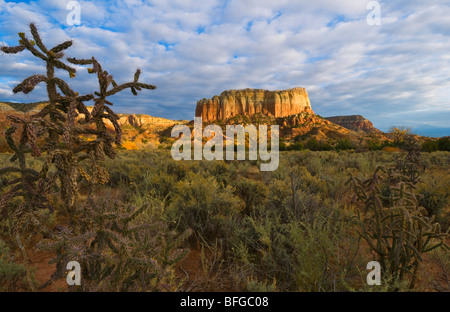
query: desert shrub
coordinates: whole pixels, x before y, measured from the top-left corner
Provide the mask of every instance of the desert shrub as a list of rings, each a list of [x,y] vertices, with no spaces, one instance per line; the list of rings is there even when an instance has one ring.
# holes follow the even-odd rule
[[[11,261],[10,257],[10,252],[8,247],[4,242],[0,240],[0,292],[12,292],[22,290],[32,290],[28,288],[27,277],[27,271],[25,267],[21,264],[15,263]]]
[[[433,167],[431,166],[439,167],[443,168],[443,167],[447,166],[450,161],[450,153],[440,151],[432,153],[423,155],[424,161],[424,165],[426,165],[426,167]]]
[[[367,146],[370,151],[377,151],[382,149],[383,147],[383,143],[376,140],[370,140],[369,142],[368,140]]]
[[[327,191],[326,183],[320,178],[318,174],[313,176],[307,168],[303,166],[293,167],[290,176],[290,183],[292,189],[305,191],[312,194],[316,194],[320,193],[325,194]]]
[[[335,148],[337,151],[346,150],[350,150],[355,148],[348,138],[345,139],[339,140]]]
[[[169,137],[164,137],[164,136],[160,138],[159,141],[160,143],[164,143],[169,141],[172,139]]]
[[[450,258],[445,250],[439,249],[434,249],[430,254],[430,262],[440,271],[437,277],[427,274],[429,272],[424,272],[424,279],[429,279],[433,287],[434,291],[445,293],[450,291],[450,285],[449,280],[450,276]]]
[[[450,151],[450,137],[442,137],[437,141],[439,150],[442,151]]]
[[[268,199],[265,206],[266,210],[271,211],[278,217],[280,222],[287,223],[293,220],[312,222],[318,216],[326,216],[334,209],[332,200],[329,199],[329,185],[326,180],[318,176],[314,176],[303,166],[298,166],[291,169],[289,173],[284,176],[283,180],[276,179],[270,182],[271,185]],[[260,208],[257,212],[264,214]]]
[[[322,142],[319,146],[319,150],[322,151],[330,151],[334,150],[334,147],[328,142]]]
[[[251,268],[252,275],[256,277],[258,281],[263,281],[267,280],[270,282],[277,281],[278,286],[284,286],[279,290],[284,290],[291,285],[280,285],[280,283],[290,284],[291,280],[290,275],[292,266],[291,259],[291,250],[289,250],[289,242],[287,238],[287,226],[277,222],[276,218],[252,218],[250,215],[242,220],[241,225],[236,231],[232,241],[234,256],[238,264],[246,268]]]
[[[310,150],[315,151],[319,150],[319,143],[316,139],[312,138],[308,140],[306,144],[306,148],[308,148]]]
[[[131,181],[129,176],[120,171],[114,171],[109,175],[109,179],[106,185],[112,187],[116,187],[122,184],[128,185]]]
[[[251,278],[247,285],[248,288],[266,289],[268,287],[281,291],[336,291],[345,289],[345,280],[354,275],[354,260],[350,253],[339,258],[340,249],[351,241],[342,230],[346,227],[340,217],[317,218],[313,223],[303,222],[295,222],[283,223],[275,216],[260,218],[248,216],[242,222],[233,241],[233,252],[237,263],[250,271]],[[355,256],[355,249],[350,248]]]
[[[322,161],[319,157],[315,156],[319,153],[315,153],[307,154],[310,156],[303,163],[306,167],[308,172],[313,176],[315,176],[323,172],[324,168]],[[303,155],[306,156],[308,155]]]
[[[77,261],[81,264],[82,280],[81,286],[71,286],[70,289],[75,290],[79,288],[84,291],[174,291],[178,289],[174,273],[174,266],[187,252],[180,247],[190,233],[186,231],[180,235],[168,229],[168,224],[153,218],[139,218],[150,206],[146,204],[139,208],[117,202],[112,203],[109,199],[104,199],[92,200],[85,206],[81,206],[75,211],[76,227],[71,229],[63,227],[60,232],[51,239],[41,241],[38,248],[56,252],[55,262],[57,269],[45,286],[64,276],[66,264],[70,261]]]
[[[289,149],[286,144],[285,141],[285,139],[284,138],[280,138],[279,141],[279,151],[284,151],[289,150]]]
[[[377,166],[376,162],[374,158],[372,158],[370,154],[360,155],[362,154],[357,154],[356,156],[355,154],[354,162],[355,166],[361,174],[368,174],[374,170]]]
[[[339,253],[340,246],[345,237],[340,224],[334,224],[323,218],[318,218],[312,223],[306,224],[301,222],[300,226],[291,228],[290,236],[295,254],[294,279],[296,291],[334,291],[339,290],[335,287],[343,287],[343,280],[347,270],[350,270],[347,261],[351,261],[351,259],[339,259],[336,257]]]
[[[285,207],[289,199],[292,195],[292,191],[288,184],[284,180],[276,179],[271,180],[271,185],[269,189],[267,201],[265,206],[267,209],[267,211],[280,211],[280,207]]]
[[[404,147],[406,139],[412,135],[411,127],[403,126],[392,126],[389,130],[389,132],[393,138],[393,142],[394,146],[399,147]]]
[[[197,237],[201,237],[206,240],[213,240],[216,238],[226,238],[232,235],[238,214],[242,209],[241,201],[234,194],[234,189],[230,186],[221,188],[217,181],[212,177],[205,178],[201,176],[195,175],[189,180],[185,180],[177,182],[174,189],[174,196],[167,212],[170,219],[175,220],[182,229],[192,229]]]
[[[427,140],[423,142],[421,146],[422,151],[427,152],[433,152],[438,150],[439,149],[439,145],[437,141],[429,140]]]
[[[208,173],[215,177],[218,183],[223,185],[225,186],[230,185],[231,181],[230,175],[231,176],[232,175],[234,171],[231,166],[227,165],[224,161],[218,161],[214,163],[212,167]]]
[[[355,206],[349,204],[352,194],[344,184],[349,172],[361,178],[370,174],[381,164],[391,163],[397,155],[403,159],[405,154],[380,152],[352,153],[345,151],[339,153],[302,151],[281,154],[279,169],[273,172],[261,173],[253,162],[245,161],[184,162],[184,177],[178,181],[176,169],[169,174],[167,169],[170,162],[170,152],[154,150],[142,150],[134,152],[124,151],[118,153],[118,161],[108,162],[107,169],[122,170],[136,183],[136,187],[130,185],[129,192],[137,191],[132,203],[138,206],[150,201],[157,202],[155,213],[168,221],[170,230],[182,231],[190,227],[181,218],[180,206],[184,212],[205,211],[208,218],[191,221],[201,231],[202,222],[222,221],[214,223],[221,231],[209,231],[199,238],[204,268],[207,273],[202,281],[193,281],[196,290],[205,290],[207,286],[219,287],[226,280],[234,280],[227,289],[242,290],[299,290],[316,289],[320,283],[320,290],[338,291],[343,290],[375,290],[366,286],[365,267],[372,251],[364,243],[358,248],[359,235],[348,215],[354,213]],[[417,184],[416,195],[430,191],[436,185],[438,194],[446,193],[446,168],[449,158],[445,151],[422,155],[424,164],[430,168],[421,176],[423,181]],[[237,195],[232,187],[242,180],[267,186],[265,198],[253,206],[251,213],[241,214],[245,206],[244,200]],[[229,194],[237,200],[238,212],[222,215],[218,209],[202,209],[211,205],[211,196],[215,196],[230,185],[232,190]],[[184,193],[178,194],[175,185],[182,182],[186,185],[203,180],[203,192],[197,191],[200,204],[194,208],[194,204],[188,206],[182,203],[185,197]],[[174,185],[168,187],[169,196],[159,196],[157,184],[150,183],[154,177],[163,175],[175,179]],[[388,286],[376,290],[404,289],[405,282],[399,283],[383,275]],[[324,274],[320,274],[320,270],[308,270],[309,263],[318,262],[323,269],[328,256],[328,265]],[[312,228],[313,234],[321,237],[314,240],[306,235],[306,228]],[[205,195],[213,179],[218,183],[212,187],[212,195]],[[387,191],[384,206],[389,207],[391,193]],[[443,213],[435,218],[444,226],[443,220],[448,213]],[[209,249],[217,244],[220,250],[211,255]],[[321,248],[313,250],[313,245],[324,246],[326,251]],[[299,246],[303,239],[307,241],[303,249]],[[193,203],[192,195],[187,195],[187,200]],[[292,188],[292,172],[296,187]],[[262,245],[267,241],[271,241],[270,245]],[[297,276],[305,276],[303,282]]]
[[[48,197],[49,192],[59,181],[59,193],[64,203],[63,207],[69,215],[76,201],[78,181],[81,177],[94,184],[98,183],[102,184],[107,181],[108,175],[99,162],[106,156],[114,159],[115,154],[112,143],[121,144],[121,130],[117,121],[119,117],[107,106],[112,104],[106,98],[128,88],[136,95],[138,90],[156,88],[151,85],[139,83],[140,70],[136,71],[134,81],[127,84],[117,85],[112,76],[108,74],[94,58],[82,60],[68,57],[69,65],[61,61],[65,50],[72,46],[72,41],[67,41],[49,50],[43,43],[34,24],[30,24],[30,30],[34,40],[29,40],[24,33],[19,33],[19,47],[1,47],[3,52],[13,54],[27,50],[46,64],[46,75],[35,75],[28,78],[14,88],[13,93],[21,92],[28,94],[40,83],[46,83],[49,102],[39,113],[33,115],[31,119],[14,116],[6,117],[14,123],[5,133],[6,141],[15,154],[11,160],[18,163],[17,167],[6,167],[1,170],[0,175],[11,172],[18,173],[21,177],[8,183],[10,187],[7,193],[2,196],[0,203],[0,209],[12,198],[20,196],[24,199],[22,209],[31,213],[36,209],[55,209]],[[97,76],[100,90],[94,94],[81,95],[71,89],[65,81],[55,76],[56,68],[65,71],[71,78],[75,77],[76,70],[72,65],[92,65],[88,72]],[[39,171],[27,167],[27,154],[37,157],[45,155],[46,159]],[[107,132],[105,122],[107,118],[115,127],[114,138]],[[23,128],[19,143],[13,139],[13,135],[19,127]],[[89,111],[84,103],[91,100],[95,103],[93,110]],[[82,135],[93,137],[91,141],[79,139]],[[89,163],[89,172],[84,171],[82,163]]]
[[[144,189],[147,193],[150,189],[158,195],[158,196],[163,198],[168,196],[170,197],[172,191],[177,181],[176,177],[165,172],[161,171],[155,174],[151,174],[147,179],[141,181],[139,188]]]
[[[219,176],[227,174],[229,170],[229,166],[223,161],[216,161],[218,162],[214,162],[214,164],[210,171],[213,176]]]
[[[304,145],[300,142],[295,142],[297,143],[292,144],[289,146],[289,150],[298,151],[299,151],[304,149]]]
[[[258,281],[258,279],[253,277],[247,279],[246,283],[247,291],[252,292],[275,292],[277,289],[276,284],[276,280],[273,280],[271,284],[269,284],[267,280],[263,281]]]
[[[268,191],[268,187],[260,181],[255,181],[244,177],[238,181],[233,184],[235,191],[235,195],[239,196],[243,201],[245,205],[244,213],[248,214],[252,212],[254,208],[254,206],[263,204],[266,199],[266,195]]]
[[[330,151],[334,150],[334,147],[328,142],[320,142],[316,139],[314,138],[310,138],[306,143],[306,144],[304,147],[312,151]]]
[[[436,221],[440,223],[443,229],[448,229],[450,225],[450,220],[448,210],[448,204],[449,196],[448,191],[450,188],[450,177],[446,173],[433,170],[427,175],[423,175],[420,183],[417,184],[417,198],[420,206],[424,207],[429,215],[436,217]]]
[[[95,58],[87,59],[67,58],[70,65],[61,61],[65,51],[73,44],[70,40],[49,49],[43,43],[34,24],[29,25],[34,40],[28,39],[24,33],[19,33],[19,47],[1,47],[2,52],[14,54],[27,49],[46,64],[46,75],[33,75],[14,88],[13,92],[29,93],[40,83],[46,83],[49,102],[42,110],[31,118],[7,116],[14,123],[5,133],[6,141],[14,154],[10,160],[18,165],[0,169],[1,189],[6,191],[0,196],[0,213],[14,221],[11,233],[23,255],[29,287],[34,290],[30,278],[29,259],[24,238],[37,237],[36,232],[47,237],[38,244],[41,249],[52,251],[55,255],[56,270],[49,281],[39,287],[44,288],[55,280],[64,276],[66,264],[70,261],[79,261],[83,273],[81,290],[102,290],[117,291],[140,290],[173,290],[177,288],[173,281],[173,265],[184,255],[179,247],[189,232],[175,233],[168,229],[168,224],[160,220],[144,223],[136,223],[136,217],[148,207],[144,204],[140,209],[104,198],[97,199],[99,187],[109,181],[109,175],[102,162],[106,157],[113,159],[116,155],[113,144],[120,146],[122,140],[118,117],[108,106],[113,104],[106,98],[129,88],[134,95],[143,89],[154,89],[155,86],[139,82],[140,70],[136,71],[133,82],[119,85],[101,66]],[[76,70],[72,65],[90,65],[88,72],[96,75],[99,83],[99,91],[92,94],[82,95],[72,90],[64,80],[55,76],[55,70],[60,69],[74,79]],[[45,211],[69,219],[55,233],[46,221]],[[30,167],[27,158],[27,154],[44,159],[36,169]],[[105,120],[109,120],[114,127],[113,135],[106,129]],[[127,166],[130,177],[140,169]],[[94,101],[94,107],[90,112],[84,102]],[[16,140],[14,134],[21,127],[21,140]],[[86,193],[81,196],[79,185],[83,185]],[[55,192],[59,193],[60,200],[54,199]],[[81,198],[86,199],[85,204],[81,204]],[[115,183],[121,182],[117,176]],[[90,140],[82,139],[88,135]],[[16,208],[11,215],[11,208]],[[11,179],[11,174],[17,176]]]
[[[187,170],[187,166],[185,162],[169,161],[168,165],[167,166],[167,174],[174,176],[175,176],[176,180],[179,181],[184,179],[186,175]]]
[[[419,193],[418,200],[420,205],[425,208],[428,214],[432,216],[437,216],[436,220],[441,223],[444,228],[448,228],[449,224],[447,222],[449,221],[444,221],[446,216],[444,214],[443,208],[447,207],[448,198],[448,194],[439,191],[435,189],[431,190],[427,189],[423,190]]]

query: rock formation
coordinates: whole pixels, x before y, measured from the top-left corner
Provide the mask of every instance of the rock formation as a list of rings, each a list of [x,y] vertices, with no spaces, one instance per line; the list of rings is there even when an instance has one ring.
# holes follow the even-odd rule
[[[122,143],[122,148],[129,149],[137,149],[151,146],[155,148],[160,145],[160,138],[163,136],[170,136],[170,130],[175,125],[189,122],[185,120],[173,120],[141,114],[122,114],[118,113],[119,118],[118,122],[122,129],[123,142]],[[31,103],[26,104],[20,103],[9,103],[0,101],[0,152],[12,152],[7,146],[3,132],[11,125],[11,121],[5,117],[8,115],[15,115],[28,120],[32,115],[37,113],[48,104],[47,102]],[[105,125],[112,130],[114,127],[110,120],[104,119]],[[21,131],[16,131],[14,138],[19,139]],[[88,111],[92,111],[93,107],[88,107]],[[79,118],[83,117],[80,114]]]
[[[382,132],[373,126],[372,122],[364,118],[363,116],[359,115],[350,115],[348,116],[341,116],[327,117],[326,119],[345,128],[356,131],[362,131],[368,133],[382,133]]]
[[[202,117],[202,120],[208,122],[216,120],[224,120],[237,115],[244,115],[251,116],[255,114],[260,113],[270,116],[277,117],[281,117],[293,115],[305,112],[313,113],[307,92],[304,88],[292,88],[294,89],[272,91],[257,89],[229,90],[222,92],[220,96],[215,96],[211,99],[203,99],[197,102],[195,117]]]
[[[129,125],[136,128],[153,125],[174,125],[180,123],[180,121],[176,121],[168,119],[141,114],[117,114],[119,117],[118,123],[122,126],[125,125]],[[106,125],[112,127],[112,123],[108,120],[105,119],[104,121]]]

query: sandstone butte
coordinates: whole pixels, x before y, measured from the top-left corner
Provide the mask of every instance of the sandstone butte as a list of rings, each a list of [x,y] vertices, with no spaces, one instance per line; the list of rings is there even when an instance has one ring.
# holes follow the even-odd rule
[[[283,117],[298,114],[304,112],[313,113],[307,91],[303,88],[298,87],[293,89],[271,91],[259,89],[228,90],[221,93],[220,96],[215,96],[211,99],[203,99],[197,102],[195,117],[202,117],[202,122],[208,122],[216,120],[225,120],[236,115],[245,115],[250,116],[259,113],[269,116],[278,117]]]

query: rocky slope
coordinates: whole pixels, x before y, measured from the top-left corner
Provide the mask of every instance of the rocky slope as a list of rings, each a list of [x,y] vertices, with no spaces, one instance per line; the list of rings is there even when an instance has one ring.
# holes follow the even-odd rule
[[[368,133],[383,133],[372,125],[374,124],[360,115],[350,115],[348,116],[341,116],[327,117],[326,119],[345,128],[356,131],[362,131]]]
[[[117,114],[120,118],[118,122],[121,126],[123,134],[123,141],[122,148],[127,149],[135,149],[147,147],[159,147],[161,136],[166,136],[169,131],[174,125],[187,123],[187,121],[179,121],[173,120],[141,114]],[[0,102],[0,153],[8,150],[5,139],[3,135],[4,130],[12,123],[5,117],[8,115],[18,115],[26,118],[28,116],[38,112],[48,104],[46,102],[32,103],[27,104],[17,103]],[[105,120],[106,127],[113,129],[113,125],[109,120]],[[92,111],[92,106],[87,108]]]
[[[256,126],[261,125],[278,125],[280,132],[280,140],[288,147],[293,144],[300,143],[306,146],[310,139],[317,141],[320,145],[335,146],[340,140],[349,140],[355,147],[366,148],[369,141],[375,141],[382,142],[386,140],[390,140],[385,133],[358,131],[346,128],[316,114],[307,112],[303,112],[298,114],[281,117],[274,117],[258,113],[251,116],[241,115],[236,115],[225,120],[206,122],[206,124],[216,124],[221,126],[224,136],[224,141],[229,139],[225,136],[226,130],[226,125],[240,124],[247,125],[251,124]],[[192,130],[195,125],[192,120],[188,125]]]
[[[304,88],[292,88],[294,89],[272,91],[257,89],[229,90],[222,92],[219,96],[215,96],[211,99],[203,99],[197,102],[195,116],[202,117],[203,122],[210,122],[216,120],[225,120],[236,115],[241,115],[252,116],[256,114],[261,113],[267,116],[280,117],[288,116],[306,112],[313,113],[307,92]]]
[[[306,91],[302,87],[283,91],[271,91],[250,89],[226,91],[210,100],[203,99],[197,103],[196,116],[202,116],[205,124],[212,123],[221,125],[224,129],[226,125],[234,124],[275,125],[280,125],[280,137],[286,146],[298,143],[307,144],[310,139],[314,139],[320,143],[334,146],[341,140],[346,139],[350,140],[354,146],[366,146],[369,141],[374,141],[382,142],[389,139],[385,134],[373,127],[373,124],[362,116],[341,116],[325,118],[313,113]],[[175,124],[187,124],[193,129],[193,121],[177,121],[140,114],[119,114],[119,123],[122,127],[123,135],[123,145],[119,148],[128,149],[155,148],[170,148],[176,138],[171,138],[171,130]],[[39,103],[21,104],[0,102],[0,134],[11,124],[5,117],[9,114],[17,114],[25,117],[41,110],[46,104],[45,102]],[[0,153],[7,150],[4,135],[0,135]],[[109,121],[105,120],[107,126],[113,128]]]
[[[180,121],[176,121],[168,119],[142,114],[122,114],[118,113],[117,115],[121,118],[117,121],[121,126],[128,125],[134,127],[141,127],[149,125],[163,125],[167,124],[171,125],[180,123]],[[4,115],[9,114],[26,115],[30,114],[34,114],[38,112],[47,105],[47,102],[29,103],[30,104],[18,103],[0,102],[0,114]],[[105,120],[105,123],[113,128],[113,126],[109,120]],[[88,110],[91,111],[93,107],[88,107]]]

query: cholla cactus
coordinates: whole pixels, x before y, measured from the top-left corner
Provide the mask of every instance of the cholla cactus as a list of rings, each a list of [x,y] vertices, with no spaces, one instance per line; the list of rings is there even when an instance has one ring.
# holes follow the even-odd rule
[[[49,101],[43,109],[29,118],[24,118],[12,115],[6,117],[14,124],[5,131],[6,142],[14,153],[10,161],[18,165],[0,169],[0,216],[10,218],[13,225],[10,235],[14,237],[26,263],[30,261],[26,252],[27,240],[31,231],[38,231],[48,237],[54,236],[42,217],[41,209],[64,211],[70,217],[69,227],[74,236],[80,234],[73,218],[76,210],[74,206],[78,190],[78,184],[84,177],[89,185],[88,201],[91,197],[94,184],[105,183],[108,178],[107,171],[99,164],[105,155],[113,159],[115,155],[113,143],[121,144],[121,130],[118,122],[118,117],[108,106],[113,105],[107,98],[127,88],[135,95],[143,89],[155,89],[155,86],[139,82],[140,69],[136,71],[133,82],[118,85],[107,71],[103,70],[95,58],[79,60],[68,58],[69,65],[63,62],[64,51],[72,45],[72,41],[67,41],[50,49],[44,45],[34,24],[29,24],[33,40],[26,37],[24,33],[19,33],[19,45],[14,47],[0,47],[4,53],[14,54],[27,50],[46,63],[46,75],[34,75],[26,79],[13,89],[14,93],[22,92],[28,95],[39,83],[45,83]],[[75,78],[76,70],[71,64],[92,66],[87,72],[97,75],[100,90],[92,94],[81,95],[73,90],[64,80],[55,76],[55,69],[60,69],[68,73],[70,78]],[[39,171],[28,167],[26,155],[30,154],[35,157],[44,157],[44,163]],[[57,186],[63,203],[55,205],[51,192]],[[109,120],[114,126],[114,137],[107,130],[104,120]],[[91,112],[84,102],[92,100],[95,104]],[[14,140],[13,135],[17,131],[21,131],[19,140]],[[58,259],[63,257],[62,250],[56,250]],[[86,141],[82,136],[91,136],[92,140]],[[87,172],[82,167],[83,163],[88,168]],[[35,288],[30,281],[30,289]]]
[[[109,108],[112,104],[107,98],[130,87],[133,95],[144,89],[155,89],[155,86],[138,82],[141,72],[137,69],[133,81],[119,85],[102,67],[95,58],[87,59],[67,58],[69,64],[89,65],[88,72],[97,75],[100,90],[91,94],[79,95],[63,80],[55,76],[55,68],[65,70],[71,79],[75,77],[76,69],[62,62],[63,52],[72,45],[72,41],[67,41],[48,50],[40,38],[35,25],[31,24],[30,29],[34,40],[29,40],[24,33],[19,33],[19,47],[1,47],[4,53],[16,53],[27,50],[46,63],[47,75],[35,75],[26,79],[12,91],[29,93],[40,83],[46,83],[49,102],[42,110],[28,119],[15,116],[7,116],[14,124],[4,133],[9,146],[14,152],[11,162],[18,161],[18,165],[0,169],[0,188],[8,189],[0,198],[0,213],[14,218],[16,241],[27,263],[28,257],[21,237],[29,236],[31,224],[47,237],[36,246],[55,252],[56,270],[49,281],[39,287],[45,287],[64,275],[68,260],[79,260],[83,270],[83,290],[167,290],[166,284],[174,278],[173,265],[187,253],[178,247],[191,233],[187,231],[181,237],[169,231],[166,224],[140,224],[135,220],[149,205],[143,205],[140,209],[120,203],[102,202],[93,197],[94,185],[108,182],[108,174],[100,162],[104,157],[115,158],[114,144],[121,145],[121,130],[117,115]],[[67,213],[70,220],[68,226],[59,226],[59,233],[53,233],[40,219],[39,210],[43,208]],[[75,203],[79,183],[83,178],[88,184],[88,197],[84,205]],[[45,158],[40,171],[28,168],[25,156],[29,154]],[[50,191],[58,185],[63,204],[54,204]],[[105,120],[110,121],[114,127],[113,136],[107,129]],[[20,127],[21,131],[20,141],[16,142],[12,136]],[[89,110],[84,103],[91,100],[95,103],[93,109]],[[13,207],[13,202],[19,202],[18,207]],[[17,175],[12,180],[10,175]]]
[[[39,287],[44,288],[55,280],[65,277],[66,266],[69,261],[77,260],[81,265],[83,276],[83,281],[81,287],[73,286],[68,290],[97,291],[175,291],[179,289],[175,288],[173,264],[182,259],[187,253],[180,245],[193,233],[188,230],[179,235],[169,229],[168,224],[161,222],[150,223],[137,220],[149,206],[148,202],[139,208],[112,201],[101,199],[76,209],[78,229],[74,231],[64,228],[54,240],[40,242],[39,248],[45,250],[56,251],[56,257],[52,260],[56,265],[56,270],[52,275],[50,280]]]
[[[420,171],[420,154],[417,149],[411,148],[405,159],[397,159],[395,166],[390,168],[378,167],[370,178],[364,181],[352,176],[347,183],[352,185],[357,200],[363,203],[364,210],[358,213],[359,234],[368,244],[377,257],[386,275],[396,282],[402,282],[408,280],[410,289],[414,287],[423,254],[440,247],[449,250],[449,246],[445,242],[448,235],[441,232],[440,225],[434,221],[434,216],[427,216],[425,209],[419,206],[415,193],[415,184],[419,181]]]
[[[68,58],[69,65],[63,62],[64,51],[72,45],[72,41],[67,41],[50,49],[44,45],[34,24],[29,24],[33,40],[27,38],[24,33],[19,33],[19,47],[0,47],[4,53],[13,54],[27,50],[45,62],[47,71],[45,75],[34,75],[26,79],[13,89],[14,93],[22,92],[28,94],[40,83],[46,83],[49,102],[40,112],[27,119],[8,115],[8,119],[15,124],[5,132],[9,147],[14,151],[13,162],[18,160],[20,166],[0,169],[0,176],[13,172],[18,173],[21,177],[10,181],[3,178],[2,184],[10,188],[0,199],[0,211],[15,197],[24,196],[24,209],[29,210],[36,208],[53,208],[49,196],[49,191],[59,179],[61,198],[70,212],[75,202],[80,175],[90,183],[104,183],[108,179],[106,170],[102,169],[99,163],[105,156],[114,158],[115,154],[112,143],[121,144],[121,131],[118,121],[118,117],[108,106],[113,105],[107,98],[127,88],[135,95],[143,89],[155,89],[155,86],[139,82],[140,70],[136,71],[133,82],[118,85],[110,74],[101,67],[95,58],[81,59]],[[92,94],[81,95],[73,90],[64,80],[55,76],[55,69],[60,69],[68,73],[70,78],[74,78],[77,70],[70,64],[83,65],[91,65],[87,72],[98,75],[99,91]],[[27,152],[35,156],[45,155],[46,159],[40,171],[27,168],[26,157]],[[106,118],[114,125],[115,137],[108,132],[105,123]],[[83,171],[80,165],[86,160],[90,161],[91,172]],[[21,127],[20,142],[16,143],[11,135]],[[93,100],[95,105],[90,112],[84,102]],[[89,141],[83,140],[81,136],[90,136],[95,138]]]

